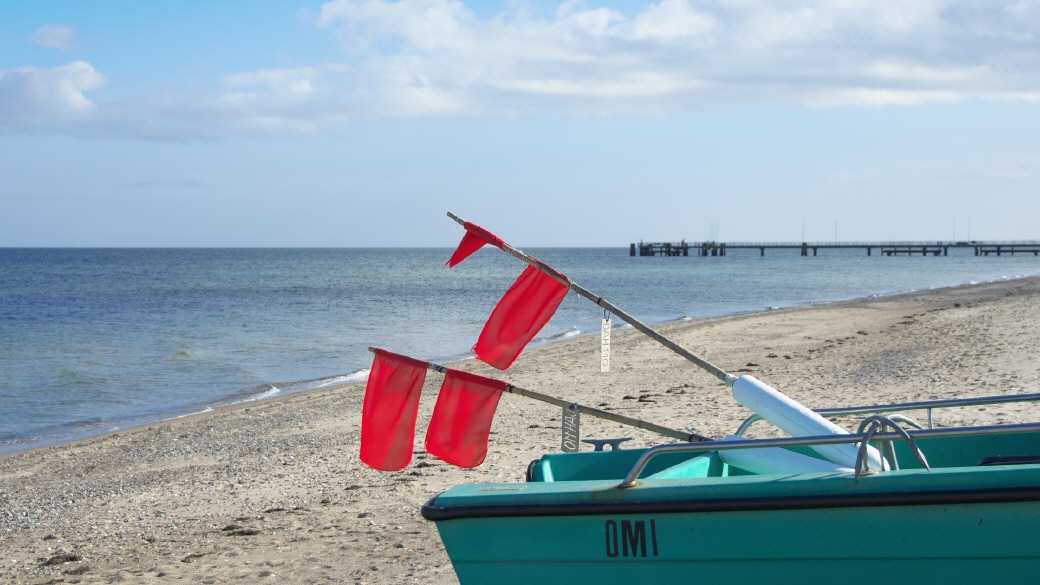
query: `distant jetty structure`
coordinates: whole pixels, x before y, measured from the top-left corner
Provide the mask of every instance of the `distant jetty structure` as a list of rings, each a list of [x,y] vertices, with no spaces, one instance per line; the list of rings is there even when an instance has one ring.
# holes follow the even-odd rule
[[[869,257],[876,251],[882,256],[947,256],[950,249],[968,248],[973,250],[975,256],[1030,254],[1040,256],[1040,240],[1026,241],[981,241],[883,242],[720,242],[713,241],[689,242],[683,240],[677,243],[667,242],[640,242],[630,244],[630,256],[726,256],[727,250],[742,249],[757,249],[763,257],[767,249],[774,250],[791,249],[800,250],[800,256],[816,256],[820,249],[864,249]]]

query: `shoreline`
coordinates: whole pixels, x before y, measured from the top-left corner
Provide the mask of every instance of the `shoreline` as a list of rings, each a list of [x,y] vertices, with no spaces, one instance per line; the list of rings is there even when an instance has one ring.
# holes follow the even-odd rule
[[[43,583],[55,579],[85,583],[190,581],[207,583],[254,582],[268,576],[289,584],[331,580],[380,584],[457,582],[433,524],[422,520],[417,511],[428,498],[458,483],[522,482],[528,462],[560,447],[559,409],[513,395],[502,398],[494,421],[487,460],[476,469],[460,469],[427,457],[421,445],[441,379],[431,373],[423,390],[413,462],[402,472],[382,473],[363,467],[357,459],[363,382],[305,391],[119,431],[78,441],[0,455],[0,545],[7,554],[0,566],[0,581]],[[1040,391],[1040,276],[668,323],[654,327],[697,354],[734,373],[750,373],[812,408]],[[599,339],[579,336],[527,350],[510,370],[502,373],[468,359],[449,365],[502,379],[522,387],[679,429],[685,426],[714,438],[729,434],[749,413],[733,401],[724,385],[634,330],[614,332],[610,374],[599,373]],[[936,425],[993,424],[1040,420],[1040,406],[1025,403],[937,412]],[[671,442],[653,434],[589,417],[582,421],[582,437],[633,437],[626,449]],[[74,555],[79,560],[40,565],[60,554]],[[771,436],[769,425],[758,424],[753,436]]]
[[[53,432],[41,431],[40,437],[53,437],[21,442],[25,437],[15,437],[5,445],[0,445],[0,458],[12,454],[21,453],[51,446],[62,445],[132,430],[159,423],[207,413],[217,409],[238,405],[285,398],[289,396],[325,389],[339,389],[355,384],[364,384],[370,368],[366,367],[351,372],[310,379],[276,383],[264,383],[269,388],[256,390],[252,397],[232,399],[236,396],[242,396],[245,392],[230,394],[226,397],[187,406],[180,411],[160,412],[154,414],[130,415],[123,419],[103,420],[103,426],[117,425],[122,421],[129,421],[130,426],[121,426],[99,433],[92,433],[79,430],[88,426],[88,420],[77,422],[76,426],[66,432]],[[917,289],[888,293],[875,293],[830,301],[809,301],[785,306],[760,308],[704,317],[683,316],[659,322],[646,322],[652,327],[661,327],[676,323],[688,323],[721,318],[811,307],[817,307],[869,299],[889,298],[901,295],[1007,282],[1035,277],[1019,275],[982,282],[972,282],[943,287]],[[579,330],[578,334],[566,336],[567,331],[540,341],[537,337],[528,347],[528,351],[597,335],[599,330],[583,332]],[[364,378],[354,381],[317,386],[300,390],[287,391],[279,387],[321,382],[338,378],[351,378],[362,374]],[[456,367],[476,359],[474,355],[464,357],[452,356],[439,363]],[[613,333],[631,330],[631,326],[619,321],[614,325]],[[279,390],[273,396],[263,397],[273,389]]]

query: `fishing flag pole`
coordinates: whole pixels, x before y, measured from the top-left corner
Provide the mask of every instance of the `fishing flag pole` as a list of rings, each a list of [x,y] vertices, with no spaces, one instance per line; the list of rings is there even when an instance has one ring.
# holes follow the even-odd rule
[[[712,439],[695,433],[685,432],[676,430],[646,421],[575,403],[506,383],[505,392],[522,396],[561,407],[575,407],[583,414],[656,433],[665,436],[687,442],[696,442],[711,441]],[[428,369],[444,374],[448,373],[451,369],[437,364],[420,360],[414,361],[424,363]],[[379,348],[369,347],[369,352],[376,353]]]
[[[503,241],[500,248],[514,257],[534,267],[565,285],[578,294],[618,317],[623,321],[709,373],[730,386],[736,377],[686,349],[662,335],[612,303],[583,287],[551,267]],[[468,222],[451,212],[447,212],[447,216],[464,226]]]
[[[847,434],[845,430],[766,384],[749,375],[737,377],[727,372],[665,337],[629,314],[540,261],[511,246],[489,232],[449,212],[448,216],[485,242],[492,244],[556,280],[565,286],[617,316],[638,330],[706,371],[725,383],[731,389],[734,400],[793,436],[806,436],[826,434]],[[812,448],[830,461],[852,468],[856,465],[858,445],[820,445]],[[886,463],[877,449],[867,446],[866,451],[872,468],[885,469]],[[478,248],[470,248],[469,254]]]

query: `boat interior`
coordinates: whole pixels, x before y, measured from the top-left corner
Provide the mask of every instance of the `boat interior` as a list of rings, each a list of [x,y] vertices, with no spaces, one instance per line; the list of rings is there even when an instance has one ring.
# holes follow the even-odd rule
[[[1012,396],[1002,396],[818,410],[819,414],[830,417],[857,415],[868,415],[860,425],[859,433],[892,429],[897,432],[871,434],[875,446],[885,457],[885,469],[861,470],[867,473],[887,473],[904,470],[986,467],[1040,464],[1040,423],[980,427],[949,427],[933,428],[933,411],[938,409],[1022,402],[1040,402],[1040,394]],[[742,467],[712,445],[730,447],[731,441],[714,441],[705,443],[671,444],[645,449],[619,449],[584,452],[547,454],[528,465],[527,482],[555,482],[609,480],[626,481],[732,477],[776,473],[774,468],[765,470],[749,465]],[[772,450],[781,449],[796,455],[790,473],[806,472],[797,468],[800,461],[810,458],[823,462],[828,461],[813,448],[816,436],[797,439],[761,440],[743,439],[739,448]],[[762,417],[755,414],[744,421],[729,439],[740,439]],[[926,413],[928,428],[902,414],[890,414],[902,411],[921,411]],[[880,420],[882,425],[870,425]]]

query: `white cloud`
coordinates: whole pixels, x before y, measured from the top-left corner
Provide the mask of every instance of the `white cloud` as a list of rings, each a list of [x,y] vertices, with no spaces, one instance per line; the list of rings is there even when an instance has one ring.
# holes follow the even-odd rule
[[[30,43],[45,47],[68,51],[77,48],[77,34],[74,27],[66,25],[53,25],[50,24],[41,26],[26,40]]]
[[[86,127],[95,122],[99,114],[99,106],[85,96],[84,92],[102,88],[106,83],[107,77],[97,72],[88,62],[74,61],[66,65],[45,69],[28,66],[6,71],[0,69],[0,123],[13,127],[30,128],[70,129]]]
[[[565,2],[553,19],[532,19],[520,10],[480,21],[457,0],[334,0],[324,5],[317,24],[334,29],[350,54],[362,56],[351,81],[374,92],[398,97],[412,95],[400,116],[425,109],[416,100],[427,98],[454,105],[451,111],[485,116],[547,107],[577,113],[648,112],[752,103],[776,103],[809,105],[910,103],[978,99],[1036,99],[1040,83],[1035,35],[1040,32],[1040,16],[1026,4],[959,2],[944,0],[873,0],[754,2],[747,0],[661,0],[629,19],[612,10]]]
[[[556,110],[581,115],[647,113],[748,104],[793,104],[806,106],[910,104],[972,100],[1040,100],[1040,11],[1034,1],[1004,2],[993,0],[784,0],[770,3],[746,0],[661,0],[630,16],[586,2],[564,2],[550,17],[536,17],[521,4],[491,18],[480,18],[458,0],[333,0],[323,5],[315,21],[319,31],[331,31],[343,46],[344,62],[234,73],[223,78],[224,91],[208,96],[162,95],[93,104],[82,94],[104,82],[88,63],[76,62],[49,71],[26,68],[0,73],[0,87],[28,87],[30,76],[53,91],[20,91],[16,109],[0,104],[0,114],[7,125],[60,127],[60,120],[83,121],[70,114],[97,108],[96,129],[157,137],[209,136],[245,132],[309,132],[358,119],[446,116],[502,116],[537,110]],[[79,83],[72,81],[74,69],[84,75]],[[56,123],[43,113],[54,107]]]
[[[358,49],[388,38],[397,38],[416,48],[429,51],[459,46],[472,47],[471,36],[482,24],[476,20],[459,0],[402,0],[395,2],[361,0],[356,2],[329,2],[323,5],[317,23],[320,27],[337,26],[342,41],[351,49]]]

